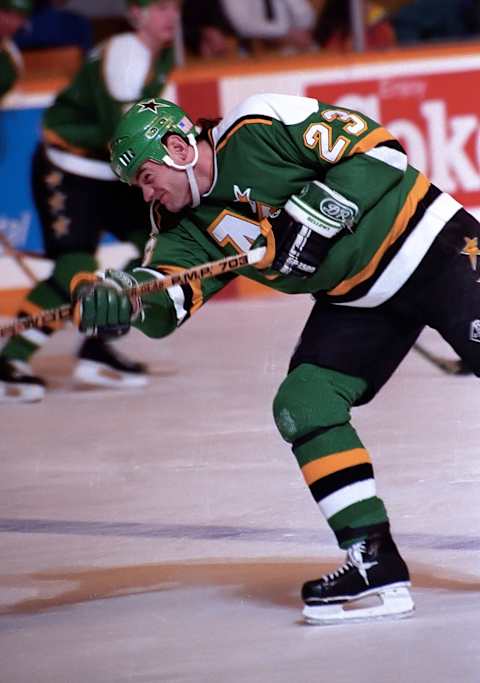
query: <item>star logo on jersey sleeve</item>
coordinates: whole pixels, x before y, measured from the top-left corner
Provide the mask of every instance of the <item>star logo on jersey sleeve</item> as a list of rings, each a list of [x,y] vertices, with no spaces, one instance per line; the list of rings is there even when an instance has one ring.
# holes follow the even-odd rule
[[[478,238],[476,237],[474,238],[464,237],[465,245],[463,249],[460,253],[464,255],[468,256],[472,268],[475,272],[477,265],[477,258],[480,254],[480,249],[478,246]]]

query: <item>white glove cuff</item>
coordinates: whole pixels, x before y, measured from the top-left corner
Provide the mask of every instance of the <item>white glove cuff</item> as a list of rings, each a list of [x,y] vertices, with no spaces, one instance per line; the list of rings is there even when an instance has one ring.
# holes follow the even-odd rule
[[[317,181],[306,186],[307,191],[291,197],[284,206],[284,210],[294,219],[324,237],[331,238],[344,228],[351,229],[359,212],[359,208],[356,204],[326,185]],[[308,203],[302,198],[308,195]]]

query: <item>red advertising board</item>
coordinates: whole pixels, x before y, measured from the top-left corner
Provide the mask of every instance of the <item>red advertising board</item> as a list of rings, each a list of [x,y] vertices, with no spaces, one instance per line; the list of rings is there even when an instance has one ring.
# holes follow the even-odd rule
[[[468,206],[480,206],[480,140],[479,129],[480,109],[479,72],[474,70],[460,72],[416,75],[398,78],[384,78],[308,86],[305,95],[323,100],[360,109],[383,123],[405,146],[411,163],[427,173],[431,179],[443,189],[454,194],[457,199]]]
[[[326,57],[322,55],[265,62],[246,62],[234,65],[210,65],[176,71],[164,96],[178,102],[194,117],[220,117],[248,96],[262,92],[275,92],[313,97],[325,102],[359,110],[380,122],[402,142],[413,165],[423,171],[442,189],[449,192],[480,218],[480,43],[464,45],[402,50],[379,54]],[[43,107],[51,101],[53,93],[22,92],[20,88],[3,102],[2,108],[11,110]],[[239,278],[228,294],[251,295],[261,290]],[[6,277],[3,261],[5,287],[21,287],[17,271]]]

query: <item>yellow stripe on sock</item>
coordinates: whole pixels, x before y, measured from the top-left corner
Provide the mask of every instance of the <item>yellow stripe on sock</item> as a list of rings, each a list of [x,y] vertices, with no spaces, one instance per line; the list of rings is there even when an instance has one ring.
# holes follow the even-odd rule
[[[372,463],[369,454],[364,448],[357,448],[322,457],[318,459],[308,463],[302,467],[302,473],[308,486],[316,481],[338,471],[360,464]]]

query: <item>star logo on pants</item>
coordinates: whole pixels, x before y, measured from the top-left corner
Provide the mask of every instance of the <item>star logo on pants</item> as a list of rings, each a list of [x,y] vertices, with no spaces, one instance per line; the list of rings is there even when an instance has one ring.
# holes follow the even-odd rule
[[[57,191],[48,198],[48,203],[53,214],[54,213],[59,213],[65,209],[66,195],[62,193]]]
[[[45,177],[45,181],[47,185],[50,189],[54,189],[61,185],[63,178],[63,174],[57,171],[53,171]]]
[[[70,219],[64,216],[59,216],[52,224],[53,231],[54,231],[57,238],[65,237],[69,232],[69,228],[71,221]]]

